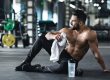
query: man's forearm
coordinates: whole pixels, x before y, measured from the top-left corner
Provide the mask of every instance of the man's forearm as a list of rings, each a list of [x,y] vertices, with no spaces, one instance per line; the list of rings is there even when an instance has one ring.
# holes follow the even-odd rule
[[[104,71],[106,68],[105,64],[101,56],[99,60],[98,58],[98,62],[101,66]]]
[[[102,58],[102,56],[99,61],[99,63],[101,66],[104,72],[110,72],[110,70],[106,68],[108,67],[106,67],[104,62]]]
[[[59,32],[49,32],[44,36],[49,40],[55,39],[55,35],[60,34]]]

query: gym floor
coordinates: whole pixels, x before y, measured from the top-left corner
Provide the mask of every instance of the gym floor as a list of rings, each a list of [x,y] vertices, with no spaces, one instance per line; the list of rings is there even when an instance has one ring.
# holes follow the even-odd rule
[[[68,75],[66,74],[56,74],[44,73],[28,72],[19,72],[14,70],[16,66],[18,66],[25,58],[31,46],[30,47],[24,48],[21,47],[17,48],[4,48],[0,47],[0,80],[110,80],[110,73],[103,73],[101,70],[101,68],[95,59],[93,55],[90,50],[88,52],[82,61],[81,60],[79,64],[79,68],[80,68],[84,70],[84,73],[82,77],[68,78]],[[110,43],[100,43],[99,45],[99,49],[101,53],[108,68],[110,69]],[[49,61],[49,56],[50,55],[46,54],[46,51],[42,49],[38,56],[35,57],[32,63],[33,64],[39,63],[43,65],[49,65],[53,64],[53,63]]]

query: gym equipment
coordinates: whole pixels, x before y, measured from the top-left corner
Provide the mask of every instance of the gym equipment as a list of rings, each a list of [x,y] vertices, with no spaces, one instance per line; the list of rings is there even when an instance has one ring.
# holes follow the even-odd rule
[[[24,49],[26,46],[29,46],[29,35],[26,33],[24,33],[22,37],[23,45]]]
[[[19,30],[19,34],[20,38],[21,39],[23,43],[23,47],[26,48],[24,47],[29,46],[29,35],[26,33],[24,33],[26,32],[22,30],[24,30],[23,26],[24,27],[20,22],[16,22],[15,20],[16,28],[15,26],[16,32]],[[17,47],[18,43],[18,38],[16,37],[15,47]]]
[[[48,20],[46,21],[42,20],[38,22],[39,27],[38,25],[37,28],[38,36],[41,36],[42,33],[44,33],[54,30],[56,30],[56,24],[52,21]]]
[[[4,24],[4,29],[8,31],[10,31],[14,29],[15,24],[13,20],[11,19],[7,19],[6,22],[5,26]]]
[[[10,34],[4,34],[2,38],[2,43],[5,45],[10,47],[10,46],[14,45],[15,41],[15,39],[14,35]]]

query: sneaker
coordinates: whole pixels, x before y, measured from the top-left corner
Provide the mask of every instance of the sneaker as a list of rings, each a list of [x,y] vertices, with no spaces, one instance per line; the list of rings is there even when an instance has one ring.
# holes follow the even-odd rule
[[[31,72],[36,72],[36,68],[38,67],[42,67],[41,66],[40,64],[32,65],[28,64],[24,64],[22,67],[23,72],[24,71]]]
[[[25,64],[29,64],[30,63],[26,63],[24,62],[19,65],[20,66],[15,67],[15,71],[23,71],[23,67]]]
[[[38,66],[35,68],[35,72],[43,72],[44,67],[42,66]]]
[[[40,64],[37,64],[33,65],[30,66],[34,67],[41,67],[41,65]]]
[[[17,66],[15,69],[15,71],[22,71],[22,66]]]

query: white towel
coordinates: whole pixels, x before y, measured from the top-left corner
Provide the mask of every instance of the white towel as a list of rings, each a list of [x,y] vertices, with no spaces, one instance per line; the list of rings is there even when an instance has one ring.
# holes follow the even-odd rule
[[[67,40],[66,35],[65,33],[61,33],[62,39],[60,42],[56,40],[54,40],[53,44],[52,42],[51,52],[50,61],[51,61],[55,62],[59,60],[59,58],[60,54],[65,47],[66,45]]]

